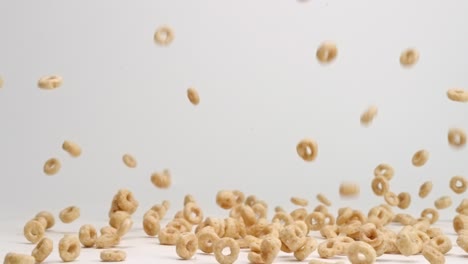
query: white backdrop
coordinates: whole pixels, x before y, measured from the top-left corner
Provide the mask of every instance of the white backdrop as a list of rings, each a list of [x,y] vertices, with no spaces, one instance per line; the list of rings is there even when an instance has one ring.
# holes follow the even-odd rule
[[[0,74],[5,82],[0,92],[0,218],[27,220],[40,210],[58,211],[68,205],[78,205],[85,219],[105,219],[113,194],[120,188],[130,188],[140,202],[140,214],[153,204],[167,198],[173,202],[171,214],[181,207],[183,196],[188,193],[193,194],[208,214],[223,213],[216,207],[214,196],[219,189],[239,189],[267,201],[271,206],[282,205],[291,209],[289,198],[293,195],[309,198],[316,205],[314,197],[319,191],[328,194],[336,206],[351,206],[365,210],[384,200],[374,196],[370,188],[374,167],[383,161],[393,165],[396,172],[390,188],[395,192],[408,191],[414,195],[410,211],[417,214],[441,195],[451,194],[455,205],[443,211],[443,217],[450,218],[463,195],[455,195],[449,190],[448,180],[455,175],[468,176],[467,149],[455,151],[447,144],[447,130],[454,125],[468,130],[468,105],[447,100],[445,92],[450,88],[467,88],[468,1],[376,1],[372,0],[340,1],[248,0],[154,1],[88,0],[76,1],[46,0],[38,1],[0,1]],[[315,57],[316,48],[325,40],[335,41],[340,51],[337,60],[329,66],[320,66]],[[320,151],[315,162],[306,164],[296,153],[296,144],[305,137],[316,139]],[[361,183],[361,196],[357,199],[340,201],[337,188],[342,180]],[[154,44],[152,37],[157,27],[168,24],[174,29],[175,39],[171,46],[163,47]],[[150,182],[151,172],[171,169],[174,185],[168,190],[157,189]],[[48,74],[58,74],[64,78],[63,86],[53,91],[37,89],[37,79]],[[420,53],[419,63],[410,69],[402,68],[399,63],[400,52],[414,46]],[[372,103],[379,107],[379,114],[370,128],[360,126],[359,116]],[[51,156],[62,160],[62,169],[56,176],[44,176],[42,165]],[[60,149],[64,139],[75,141],[83,147],[83,155],[75,159]],[[430,152],[430,159],[424,167],[416,168],[411,165],[412,154],[423,147]],[[434,191],[422,201],[417,195],[419,185],[428,179],[434,181]],[[187,101],[186,88],[196,86],[202,102],[196,108]],[[121,158],[124,153],[132,153],[139,162],[136,170],[123,166]]]

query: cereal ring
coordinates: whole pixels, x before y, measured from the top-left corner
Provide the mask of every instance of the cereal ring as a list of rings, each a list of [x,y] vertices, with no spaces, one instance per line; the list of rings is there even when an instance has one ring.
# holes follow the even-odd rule
[[[330,63],[337,57],[338,51],[335,43],[329,42],[323,42],[319,47],[316,52],[316,56],[319,62],[323,64],[328,63]]]
[[[389,190],[386,194],[385,192],[384,198],[388,205],[389,204],[391,206],[395,206],[399,205],[400,201],[399,202],[399,197],[394,193],[390,191]]]
[[[35,220],[41,223],[41,224],[45,229],[47,226],[47,219],[43,217],[36,217],[38,216],[35,217],[31,220]]]
[[[375,105],[371,105],[373,106],[368,107],[365,112],[361,114],[360,120],[361,124],[366,126],[370,125],[377,114],[378,113],[378,109]]]
[[[399,199],[398,207],[401,209],[405,209],[409,207],[411,202],[411,195],[407,192],[400,192],[402,193],[398,194],[398,201]]]
[[[382,196],[386,194],[387,193],[389,189],[389,185],[388,181],[385,177],[381,176],[377,176],[375,177],[374,177],[371,183],[372,191],[373,189],[374,194],[378,196]]]
[[[213,243],[220,239],[212,227],[206,227],[204,228],[203,228],[196,234],[198,239],[198,243],[200,250],[201,250],[206,253],[213,253]]]
[[[41,263],[49,256],[53,249],[53,242],[51,239],[47,238],[43,238],[37,245],[34,249],[31,254],[33,256],[37,263]]]
[[[324,195],[325,194],[319,193],[316,197],[318,201],[325,205],[326,206],[330,206],[332,205],[331,201]]]
[[[389,181],[393,178],[394,174],[394,170],[393,167],[388,164],[384,163],[380,163],[374,170],[374,173],[375,177],[381,176],[388,180]]]
[[[156,172],[151,175],[151,181],[155,186],[159,188],[166,189],[170,187],[172,182],[171,177],[170,171],[166,169],[162,172]]]
[[[62,210],[59,215],[60,220],[64,223],[70,223],[80,217],[80,210],[78,207],[74,206],[70,206]]]
[[[263,263],[273,263],[280,250],[282,244],[280,240],[274,237],[269,236],[263,239],[260,246],[260,254],[261,258],[263,261]]]
[[[301,261],[305,260],[312,252],[316,250],[317,246],[317,241],[312,237],[307,237],[305,244],[299,249],[298,250],[294,252],[294,257],[295,255],[296,260]]]
[[[200,98],[198,93],[196,89],[192,87],[191,87],[187,89],[187,96],[190,102],[194,105],[198,105],[200,101]]]
[[[291,212],[290,214],[293,219],[293,220],[298,221],[296,220],[304,221],[306,218],[308,214],[307,210],[304,208],[298,208]]]
[[[130,168],[135,168],[137,166],[137,162],[135,158],[130,154],[127,153],[122,156],[122,159],[125,165]]]
[[[434,224],[439,219],[439,215],[438,211],[432,208],[425,208],[421,213],[421,217],[428,218],[430,222],[430,224]]]
[[[159,233],[160,229],[160,225],[159,218],[153,215],[146,215],[143,219],[143,227],[146,234],[150,236],[155,236]]]
[[[316,212],[320,212],[325,214],[328,213],[328,210],[326,206],[322,205],[319,205],[315,207],[313,211]]]
[[[434,204],[437,209],[442,210],[440,209],[445,209],[451,206],[452,204],[452,199],[448,196],[442,196],[435,200]]]
[[[158,28],[154,35],[154,40],[157,44],[165,46],[170,44],[174,39],[174,33],[172,29],[168,26],[160,26],[162,27]]]
[[[28,255],[15,253],[9,253],[5,256],[4,260],[4,264],[35,264],[36,262],[34,258],[34,257]]]
[[[418,62],[419,58],[419,54],[417,50],[413,49],[407,49],[403,51],[400,56],[400,64],[405,67],[409,67],[412,66]]]
[[[450,187],[456,194],[460,194],[465,192],[467,188],[468,182],[465,177],[459,176],[455,176],[451,178],[450,183]]]
[[[95,244],[96,248],[110,248],[116,245],[120,242],[120,238],[117,234],[117,231],[109,233],[105,233],[98,237]]]
[[[100,254],[100,257],[103,262],[118,262],[125,261],[126,257],[126,252],[121,250],[102,250]]]
[[[124,220],[117,230],[117,236],[122,237],[129,232],[133,225],[133,221],[129,218],[128,218]]]
[[[438,264],[442,264],[445,263],[445,257],[437,248],[430,244],[426,244],[423,248],[422,250],[422,254],[426,260],[430,263]]]
[[[323,228],[325,224],[325,216],[323,213],[319,212],[314,212],[310,214],[309,214],[306,219],[305,222],[307,225],[309,230],[312,231],[317,231]]]
[[[38,221],[36,220],[32,220],[27,222],[23,229],[25,238],[32,243],[35,244],[41,240],[44,236],[45,231],[45,227]]]
[[[272,220],[273,223],[277,222],[281,224],[282,225],[289,225],[294,223],[294,220],[291,215],[286,213],[287,212],[277,212],[274,216]]]
[[[65,140],[62,145],[62,149],[69,153],[72,157],[76,157],[80,156],[82,152],[81,148],[77,143]]]
[[[81,243],[84,247],[92,247],[95,245],[97,237],[97,232],[94,226],[89,224],[88,224],[81,226],[79,230],[79,239]]]
[[[294,205],[306,207],[308,204],[308,200],[303,198],[297,197],[291,197],[290,199],[291,203],[295,204]]]
[[[198,249],[198,240],[195,234],[188,232],[184,232],[186,233],[181,233],[177,240],[176,245],[176,252],[178,256],[185,260],[188,260],[192,258],[195,254],[197,249]]]
[[[428,196],[432,189],[433,185],[431,181],[426,181],[420,186],[419,191],[419,196],[420,198],[424,198]]]
[[[279,238],[280,238],[282,243],[286,245],[288,249],[289,249],[293,252],[299,249],[303,246],[306,241],[306,237],[305,234],[300,227],[294,224],[287,226],[280,231]]]
[[[430,240],[429,243],[436,247],[442,254],[445,254],[449,252],[452,248],[452,243],[449,237],[445,235],[442,234],[435,237]]]
[[[466,252],[468,252],[468,235],[464,234],[460,234],[457,239],[456,242],[458,246]]]
[[[451,128],[448,133],[448,141],[451,146],[458,148],[463,147],[466,143],[467,136],[464,130],[459,128]]]
[[[53,215],[49,212],[45,211],[41,211],[35,216],[37,217],[41,217],[45,219],[46,219],[47,224],[46,225],[46,229],[50,229],[51,228],[55,225],[55,219]]]
[[[133,214],[137,209],[139,205],[139,203],[135,198],[133,194],[130,190],[124,189],[120,189],[115,196],[115,200],[117,207],[120,210],[115,210],[117,211],[122,210],[120,211],[125,211],[130,214]],[[111,213],[110,216],[112,215]]]
[[[195,203],[188,203],[188,204],[184,206],[184,212],[183,210],[184,216],[184,218],[192,224],[199,224],[203,219],[203,213],[200,207]]]
[[[468,215],[468,199],[466,198],[462,200],[456,209],[456,212],[460,214]]]
[[[113,235],[117,234],[117,229],[114,228],[109,226],[105,226],[107,227],[102,227],[100,230],[101,235],[109,234],[113,234]]]
[[[65,235],[59,242],[59,254],[61,259],[65,262],[70,262],[76,260],[80,254],[81,246],[80,248],[80,243],[79,238],[73,235]]]
[[[180,231],[172,227],[167,227],[162,229],[161,229],[158,234],[158,237],[161,245],[175,245],[180,234]]]
[[[468,102],[468,91],[458,88],[454,88],[456,89],[449,89],[447,92],[447,96],[450,100],[458,102]]]
[[[468,215],[464,215],[460,214],[456,216],[455,216],[453,220],[453,227],[455,232],[460,235],[464,229],[465,230],[468,229]]]
[[[306,161],[310,162],[315,160],[317,156],[318,152],[318,146],[316,142],[314,140],[310,139],[303,139],[297,144],[296,149],[299,156],[305,161]]]
[[[124,221],[131,216],[130,215],[130,214],[125,211],[117,211],[113,213],[110,218],[109,223],[110,226],[115,228],[118,229],[123,222]]]
[[[240,250],[239,244],[233,239],[231,238],[222,238],[218,240],[213,242],[213,249],[216,260],[221,264],[231,264],[235,262],[238,258],[238,257]],[[223,254],[223,250],[227,247],[228,247],[230,252],[228,255]]]
[[[412,164],[417,167],[420,167],[424,165],[427,161],[429,157],[429,152],[426,150],[419,150],[413,155],[412,160]]]
[[[45,163],[43,167],[43,170],[45,174],[50,176],[54,175],[61,169],[61,165],[60,161],[56,158],[49,158]]]
[[[216,202],[221,208],[226,209],[230,209],[234,207],[235,204],[236,206],[236,197],[232,191],[225,190],[221,190],[220,192],[219,190],[216,196]],[[253,206],[253,202],[252,204],[249,206]]]
[[[347,182],[341,182],[339,190],[340,196],[345,197],[355,197],[359,195],[360,191],[359,185],[355,183]]]
[[[50,76],[45,76],[40,78],[38,82],[38,87],[42,89],[49,90],[51,90],[59,87],[62,85],[63,81],[62,77],[61,77],[57,75],[48,75]]]

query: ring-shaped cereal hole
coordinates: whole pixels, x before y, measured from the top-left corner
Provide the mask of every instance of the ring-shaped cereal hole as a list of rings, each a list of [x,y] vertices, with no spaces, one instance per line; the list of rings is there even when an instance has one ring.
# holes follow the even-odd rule
[[[466,134],[464,130],[459,128],[450,128],[448,134],[448,141],[451,146],[456,148],[460,148],[466,145],[467,138]]]
[[[198,240],[195,234],[188,232],[184,232],[186,233],[181,233],[177,240],[176,245],[176,252],[179,257],[185,260],[191,259],[195,254],[198,248]]]
[[[351,244],[348,249],[348,257],[349,261],[353,264],[370,264],[375,262],[376,257],[376,253],[373,247],[366,243],[361,241],[356,241],[352,243]]]
[[[80,254],[81,249],[80,244],[78,237],[77,237],[73,235],[65,235],[59,242],[59,254],[61,259],[65,262],[70,262],[76,260]]]
[[[162,27],[158,28],[154,35],[154,40],[157,44],[165,46],[171,44],[174,39],[174,33],[172,29],[168,26],[160,26]]]
[[[61,168],[61,162],[56,158],[49,158],[45,163],[43,167],[43,170],[45,174],[50,176],[54,175],[59,172],[59,171]]]
[[[439,215],[438,211],[432,208],[425,208],[421,213],[421,217],[423,217],[429,219],[430,223],[430,224],[434,224],[439,219]]]
[[[212,227],[205,227],[196,234],[198,239],[198,241],[199,249],[205,253],[213,253],[213,243],[220,239]]]
[[[42,263],[51,253],[53,249],[53,241],[48,238],[44,238],[39,241],[39,242],[34,249],[31,254],[33,256],[37,263]]]
[[[433,185],[431,181],[426,181],[420,186],[418,195],[419,195],[420,198],[424,198],[427,197],[432,190]]]
[[[25,238],[32,243],[36,243],[40,241],[44,236],[45,232],[45,228],[39,221],[35,220],[31,220],[26,223],[26,224],[23,229]]]
[[[338,50],[337,49],[336,44],[335,44],[331,42],[323,42],[319,47],[316,52],[316,56],[319,62],[323,64],[330,63],[335,60],[338,54]]]
[[[202,222],[203,218],[203,213],[201,208],[195,203],[188,203],[188,204],[184,206],[183,215],[184,213],[184,218],[192,224],[198,224]]]
[[[300,157],[305,161],[306,161],[310,162],[315,160],[317,156],[318,152],[318,146],[316,142],[314,140],[310,139],[303,139],[297,144],[296,149],[297,152]]]
[[[418,62],[419,58],[419,54],[417,50],[413,49],[410,48],[403,51],[400,56],[400,64],[405,67],[409,67],[412,66]]]
[[[467,189],[468,182],[467,179],[461,176],[455,176],[451,178],[450,183],[450,187],[456,194],[460,194],[464,193]]]
[[[62,77],[61,77],[57,75],[50,75],[42,77],[41,77],[38,82],[38,87],[45,90],[51,90],[59,87],[62,85],[63,81]]]
[[[216,260],[221,264],[231,264],[235,262],[238,258],[239,252],[240,252],[240,248],[238,244],[234,239],[230,238],[221,238],[213,243],[213,249]],[[225,253],[226,248],[228,251],[229,249],[229,253]]]
[[[458,88],[454,88],[456,89],[449,89],[447,92],[447,96],[450,100],[458,102],[468,102],[468,91]]]
[[[127,167],[131,168],[135,168],[137,166],[137,162],[135,158],[130,154],[127,153],[122,156],[122,160]]]
[[[429,152],[426,150],[419,150],[413,155],[412,160],[412,164],[417,167],[421,167],[421,166],[425,165],[425,164],[429,158]]]
[[[374,176],[381,176],[383,177],[389,181],[393,178],[394,174],[394,170],[393,167],[388,164],[384,163],[380,163],[382,164],[377,165],[375,169],[374,170]]]
[[[318,212],[315,212],[311,213],[307,216],[305,221],[310,231],[316,231],[320,230],[324,225],[325,227],[325,215],[322,213]]]
[[[382,196],[386,194],[388,192],[389,188],[389,184],[387,180],[387,179],[382,176],[377,176],[375,177],[374,177],[371,183],[372,191],[373,189],[374,194],[378,196]]]

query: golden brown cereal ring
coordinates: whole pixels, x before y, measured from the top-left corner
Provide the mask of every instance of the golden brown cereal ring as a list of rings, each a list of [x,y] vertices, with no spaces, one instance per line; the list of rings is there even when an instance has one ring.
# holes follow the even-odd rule
[[[427,261],[432,264],[444,264],[445,262],[445,257],[437,248],[430,244],[426,244],[423,248],[422,250],[422,254]]]
[[[254,225],[257,221],[257,218],[255,213],[252,208],[252,207],[244,205],[241,205],[240,212],[241,217],[243,220],[246,226],[250,226]]]
[[[32,243],[36,244],[38,242],[44,237],[45,229],[45,228],[39,221],[35,220],[29,220],[24,227],[24,235],[26,239]]]
[[[374,170],[374,173],[375,177],[381,176],[388,180],[389,181],[393,178],[394,174],[394,170],[393,167],[388,164],[384,163],[380,163]]]
[[[238,244],[234,239],[230,238],[222,238],[218,240],[213,242],[213,249],[215,256],[216,260],[221,264],[231,264],[235,262],[238,258],[239,252],[240,252],[240,248]],[[223,249],[227,247],[229,247],[230,253],[229,255],[224,255],[223,253]]]
[[[200,101],[200,98],[198,93],[196,89],[192,87],[191,87],[187,89],[187,96],[190,102],[194,105],[198,105]]]
[[[325,194],[319,193],[316,197],[318,201],[325,205],[326,206],[331,206],[331,201],[324,195]]]
[[[449,237],[445,235],[442,234],[435,237],[430,240],[430,244],[431,244],[437,248],[442,254],[445,254],[449,252],[452,248],[452,243]]]
[[[122,156],[122,159],[125,165],[130,168],[135,168],[137,166],[137,162],[135,158],[130,154],[127,153]]]
[[[396,206],[398,205],[400,201],[399,202],[399,197],[394,193],[390,191],[389,191],[385,193],[384,198],[388,205],[389,204],[391,206]]]
[[[443,235],[444,234],[441,228],[432,227],[427,230],[426,229],[426,233],[431,239],[440,235]]]
[[[430,224],[434,224],[439,219],[439,215],[438,211],[432,208],[425,208],[421,213],[421,217],[429,218]]]
[[[98,237],[95,244],[96,248],[110,248],[116,245],[120,242],[120,238],[117,234],[116,231],[115,233],[105,233]]]
[[[82,226],[81,225],[79,232],[79,239],[81,243],[84,247],[92,247],[95,245],[97,237],[97,233],[96,229],[93,225],[87,224]]]
[[[449,89],[447,92],[447,96],[450,100],[458,102],[468,102],[468,91],[458,88],[454,88],[456,89]]]
[[[359,185],[355,183],[347,182],[341,182],[339,190],[340,196],[345,197],[355,197],[359,195],[360,191]]]
[[[126,257],[126,252],[121,250],[102,250],[100,254],[100,257],[103,262],[118,262],[125,261]]]
[[[154,40],[157,44],[165,46],[170,44],[174,39],[174,33],[172,29],[168,26],[164,25],[157,29],[157,30],[154,35]]]
[[[113,213],[112,214],[110,217],[109,224],[110,226],[115,228],[118,229],[122,223],[122,222],[128,218],[130,218],[130,214],[128,212],[124,211],[117,211]]]
[[[402,193],[398,194],[398,201],[399,199],[398,207],[401,209],[405,209],[409,207],[411,202],[411,195],[407,192],[400,192]]]
[[[423,244],[416,231],[413,227],[409,226],[406,226],[398,233],[396,241],[396,244],[400,253],[406,256],[414,255],[420,252],[421,250],[422,244]]]
[[[125,211],[130,214],[133,214],[137,209],[139,204],[137,200],[135,198],[132,192],[126,189],[120,189],[115,196],[115,201],[117,206],[119,210],[115,210],[117,211],[122,210],[120,211]],[[111,216],[112,214],[108,215]]]
[[[371,185],[372,187],[372,191],[373,191],[375,195],[380,196],[385,195],[390,187],[388,183],[388,179],[383,176],[376,176],[372,181]]]
[[[159,188],[166,189],[170,187],[172,182],[171,177],[170,171],[166,169],[162,172],[156,172],[151,175],[151,181],[155,186]]]
[[[310,162],[315,160],[317,156],[318,152],[318,146],[316,142],[314,140],[310,139],[302,139],[298,144],[296,148],[298,155],[305,161],[306,161]]]
[[[79,238],[73,235],[65,235],[59,242],[59,254],[61,259],[65,262],[70,262],[76,260],[80,254],[81,249],[80,244]]]
[[[434,204],[437,209],[442,210],[440,209],[445,209],[451,206],[452,204],[452,198],[451,200],[450,196],[442,196],[435,200]]]
[[[298,221],[296,220],[304,221],[306,218],[308,214],[306,209],[304,208],[298,208],[291,212],[290,215],[292,216],[293,220]]]
[[[183,210],[184,216],[184,218],[192,224],[199,224],[203,219],[203,213],[200,207],[195,203],[188,203],[188,204],[184,206],[184,212]]]
[[[4,264],[35,264],[36,262],[34,258],[34,257],[28,255],[15,253],[9,253],[5,256],[4,260]]]
[[[456,216],[455,216],[453,220],[453,226],[454,230],[457,234],[461,234],[462,230],[464,230],[468,229],[468,215],[464,215],[460,214]]]
[[[398,215],[397,213],[393,219],[394,222],[397,222],[401,224],[406,226],[407,225],[411,225],[415,223],[416,221],[416,220],[413,216],[409,214],[399,213]]]
[[[432,189],[433,185],[431,181],[427,181],[421,185],[419,191],[419,196],[420,198],[424,198],[428,196]]]
[[[62,210],[59,215],[60,220],[64,223],[70,223],[80,217],[80,210],[78,207],[74,206],[70,206]]]
[[[376,253],[373,247],[368,244],[361,241],[355,241],[349,246],[347,255],[349,260],[352,264],[371,264],[375,262],[376,257]],[[364,258],[360,257],[360,255],[364,256]]]
[[[280,231],[279,238],[280,238],[282,243],[286,245],[288,249],[289,249],[293,252],[299,249],[304,245],[306,241],[306,237],[304,232],[302,231],[300,227],[294,224],[287,226]]]
[[[466,198],[462,200],[456,209],[456,212],[460,214],[468,215],[468,199]]]
[[[297,197],[291,197],[290,199],[291,203],[295,204],[294,205],[306,207],[308,204],[308,200],[303,198]]]
[[[466,234],[460,234],[457,239],[456,242],[458,246],[466,252],[468,253],[468,235]]]
[[[219,190],[216,196],[216,202],[221,208],[226,209],[230,209],[234,207],[237,203],[236,202],[236,197],[232,191],[225,190],[221,190],[220,192]],[[253,206],[254,203],[253,203],[249,206]]]
[[[102,227],[100,230],[101,235],[110,234],[114,235],[117,234],[117,229],[114,228],[109,226],[105,226],[107,227]]]
[[[317,246],[317,241],[312,237],[307,237],[306,240],[305,244],[299,249],[294,252],[294,254],[295,258],[299,261],[302,261],[306,259],[312,252],[316,250]]]
[[[57,88],[61,86],[63,82],[63,78],[57,75],[51,75],[49,76],[45,76],[40,78],[38,82],[38,86],[39,88],[49,90]]]
[[[198,240],[195,234],[188,232],[184,232],[186,233],[181,233],[177,240],[176,245],[176,252],[178,256],[185,260],[191,259],[195,254],[197,249],[198,249]]]
[[[47,224],[47,219],[43,217],[36,217],[38,216],[35,217],[31,220],[35,220],[41,223],[41,224],[46,230]]]
[[[72,157],[77,157],[81,155],[82,151],[80,146],[76,143],[71,141],[65,140],[62,145],[62,149],[69,153]]]
[[[417,167],[421,167],[422,166],[426,163],[429,158],[429,152],[426,150],[419,150],[413,155],[412,160],[412,164]]]
[[[155,236],[159,233],[160,229],[160,223],[159,218],[153,215],[146,215],[143,219],[143,227],[146,234],[150,236]]]
[[[323,228],[325,224],[325,216],[323,213],[319,212],[312,212],[312,213],[308,215],[305,221],[310,231],[317,231]]]
[[[337,48],[335,44],[331,42],[325,42],[320,45],[318,49],[317,48],[316,56],[319,62],[324,64],[327,63],[331,63],[337,56],[338,52]]]
[[[219,238],[215,231],[214,231],[212,227],[206,227],[204,228],[203,228],[196,234],[198,239],[198,243],[200,250],[201,250],[206,253],[213,253],[213,243],[220,239]]]
[[[465,192],[467,188],[468,182],[465,177],[459,176],[455,176],[451,178],[450,183],[450,187],[455,193],[460,194]]]
[[[161,245],[175,245],[180,234],[180,231],[172,227],[167,227],[162,229],[161,229],[158,234],[158,237]]]
[[[278,222],[282,224],[283,225],[289,225],[294,223],[294,220],[291,215],[286,213],[287,212],[277,212],[274,216],[272,220],[272,222]]]
[[[45,163],[43,167],[43,170],[46,175],[50,175],[48,176],[54,175],[61,169],[61,165],[60,161],[56,158],[49,158]]]
[[[264,263],[273,263],[280,250],[282,244],[280,240],[276,238],[271,236],[268,236],[262,240],[260,247],[260,256]]]
[[[117,236],[122,237],[129,232],[133,225],[133,220],[132,222],[131,218],[128,218],[124,220],[117,230]]]
[[[448,133],[448,141],[451,146],[458,148],[463,147],[466,143],[467,136],[464,130],[459,128],[451,128]]]
[[[402,52],[400,58],[400,64],[405,67],[409,67],[414,65],[414,64],[418,62],[419,58],[419,53],[414,49],[407,49]]]
[[[46,224],[46,229],[49,229],[55,225],[55,219],[53,215],[49,212],[45,211],[41,211],[35,216],[37,217],[41,217],[45,219],[46,219],[47,225]]]
[[[37,245],[32,252],[31,256],[32,255],[33,256],[37,263],[41,263],[49,256],[53,249],[53,242],[51,239],[47,238],[43,238]]]
[[[328,210],[326,206],[324,205],[319,205],[315,207],[313,211],[316,212],[320,212],[324,214],[328,213]]]
[[[378,108],[374,105],[373,105],[369,107],[368,107],[365,112],[361,114],[360,120],[361,124],[366,126],[371,124],[378,112]]]

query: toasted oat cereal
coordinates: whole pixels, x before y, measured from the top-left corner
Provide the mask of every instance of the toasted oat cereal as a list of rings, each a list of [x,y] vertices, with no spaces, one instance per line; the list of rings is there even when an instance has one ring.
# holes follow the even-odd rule
[[[125,261],[126,257],[126,252],[121,250],[102,250],[100,254],[100,257],[103,262],[118,262]]]
[[[333,43],[328,41],[322,43],[317,50],[316,55],[317,58],[320,63],[325,64],[330,63],[336,59],[338,52],[336,45],[336,44]]]
[[[97,237],[97,233],[96,229],[93,225],[87,224],[82,226],[81,225],[79,232],[79,239],[81,243],[84,247],[92,247],[95,245]]]
[[[403,51],[400,56],[400,64],[405,67],[409,67],[412,66],[418,62],[419,58],[419,54],[417,50],[410,48]]]
[[[51,176],[56,174],[61,168],[61,162],[56,158],[50,158],[44,163],[43,170],[45,174]]]
[[[465,90],[460,88],[456,88],[452,89],[449,89],[447,92],[447,96],[450,100],[458,102],[468,102],[468,91]]]
[[[65,235],[59,242],[59,254],[61,259],[65,262],[70,262],[75,260],[79,257],[81,249],[80,244],[79,238],[77,236],[71,235]]]
[[[181,233],[177,240],[176,245],[176,252],[178,256],[185,260],[191,259],[195,254],[198,248],[198,240],[195,234],[188,232],[184,232],[186,233]]]
[[[451,178],[450,183],[450,188],[457,194],[461,194],[465,192],[467,188],[468,182],[468,181],[465,177],[461,176],[455,176]]]
[[[375,262],[376,257],[376,253],[373,247],[368,244],[361,241],[356,241],[352,243],[351,244],[347,250],[347,254],[349,261],[353,264],[371,264]],[[361,256],[362,254],[363,258]]]
[[[427,197],[432,190],[433,185],[431,181],[426,181],[420,186],[419,191],[419,196],[420,198],[424,198]]]
[[[135,158],[130,154],[127,153],[122,156],[122,159],[125,165],[130,168],[135,168],[137,166],[137,162]]]
[[[79,208],[75,206],[71,206],[62,210],[59,215],[60,220],[64,223],[70,223],[76,220],[76,219],[80,217],[80,208]]]
[[[442,210],[440,209],[445,209],[451,206],[452,204],[452,200],[450,196],[442,196],[435,200],[434,204],[437,209]]]
[[[307,199],[298,197],[291,197],[290,199],[291,203],[295,204],[294,205],[306,207],[308,204],[309,203]]]
[[[378,113],[378,109],[377,106],[373,105],[371,106],[370,106],[361,114],[360,121],[362,125],[366,126],[370,125],[377,114]]]
[[[41,240],[44,236],[45,232],[45,228],[39,221],[35,220],[30,220],[25,224],[24,229],[23,228],[25,238],[32,243],[35,244]]]
[[[374,176],[376,177],[381,176],[383,177],[389,181],[393,178],[394,174],[394,170],[393,167],[388,164],[384,163],[380,163],[374,170]]]
[[[151,175],[151,181],[155,186],[159,188],[166,189],[170,187],[172,182],[171,177],[170,171],[166,169],[167,170],[165,170],[161,172],[156,172]]]
[[[164,26],[159,27],[156,31],[154,35],[154,39],[155,43],[160,44],[158,45],[166,46],[170,44],[171,44],[174,39],[174,33],[172,29],[168,26],[164,25]]]
[[[38,82],[38,87],[42,89],[49,90],[51,90],[59,87],[62,85],[63,81],[62,77],[57,75],[48,75],[50,76],[45,76],[40,78]]]
[[[318,201],[322,203],[323,205],[327,206],[331,206],[332,204],[330,200],[323,194],[322,193],[318,193],[316,197]]]
[[[46,220],[46,229],[48,229],[52,228],[55,224],[55,219],[52,213],[46,211],[42,211],[35,215],[36,218],[42,218]]]
[[[317,156],[318,152],[318,146],[316,142],[314,140],[310,139],[303,139],[297,144],[296,149],[297,152],[300,157],[305,161],[306,161],[310,162],[315,160]]]
[[[359,185],[355,183],[349,182],[341,182],[339,190],[340,196],[345,197],[355,197],[359,195],[360,191]]]
[[[15,253],[9,252],[11,253],[7,253],[4,259],[4,264],[35,264],[36,262],[36,261],[33,256],[23,254]]]
[[[47,238],[43,238],[37,245],[34,249],[31,254],[31,256],[33,256],[36,261],[36,263],[41,263],[49,256],[53,249],[53,242],[51,239]]]
[[[429,152],[426,150],[419,150],[413,155],[412,160],[412,164],[417,167],[421,167],[422,166],[426,163],[429,158]]]
[[[82,151],[81,147],[76,143],[71,141],[65,140],[62,145],[62,149],[69,153],[72,157],[77,157],[81,155]]]
[[[467,138],[466,134],[464,130],[459,128],[450,128],[448,134],[448,141],[451,146],[456,148],[460,148],[464,146],[465,146]]]
[[[196,89],[192,87],[191,87],[187,89],[187,96],[190,102],[194,105],[198,105],[200,101],[200,98],[198,93]]]

